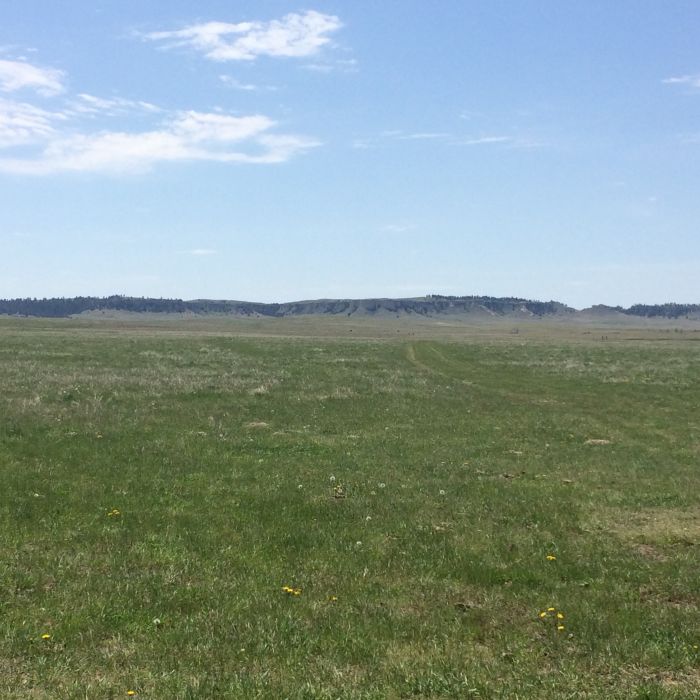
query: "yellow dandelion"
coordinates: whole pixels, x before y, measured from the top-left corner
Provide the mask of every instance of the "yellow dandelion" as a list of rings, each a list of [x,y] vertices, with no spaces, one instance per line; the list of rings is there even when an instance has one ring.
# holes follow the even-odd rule
[[[539,617],[542,618],[548,617],[547,616],[547,612],[545,611],[543,611],[539,613]]]
[[[127,690],[127,696],[134,696],[136,695],[136,691],[132,690]]]
[[[338,601],[338,597],[333,595],[334,596],[330,596],[329,599],[330,602],[336,602]]]
[[[556,560],[556,556],[552,554],[548,554],[546,557],[546,558],[548,561],[552,561]]]
[[[564,614],[560,612],[559,611],[556,615],[557,618],[561,620],[562,619],[564,619]]]
[[[559,631],[563,631],[565,628],[565,626],[560,624],[560,625],[557,626],[557,630]]]
[[[553,607],[550,607],[546,610],[549,612],[553,612],[557,609]]]
[[[47,640],[51,639],[51,635],[47,633],[41,635],[41,639],[46,640]]]

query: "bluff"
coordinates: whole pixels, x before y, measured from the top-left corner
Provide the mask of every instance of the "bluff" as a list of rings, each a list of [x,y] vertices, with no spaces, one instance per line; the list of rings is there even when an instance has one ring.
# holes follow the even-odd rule
[[[365,316],[413,315],[426,317],[445,316],[463,316],[533,318],[576,318],[580,316],[617,316],[672,319],[683,318],[700,319],[700,304],[685,304],[669,303],[657,305],[636,304],[628,308],[599,305],[580,311],[556,301],[541,301],[512,297],[468,296],[449,296],[433,294],[423,297],[407,298],[325,299],[277,303],[198,299],[190,300],[122,296],[54,298],[21,298],[0,300],[0,315],[62,318],[92,312],[120,311],[124,312],[202,315],[215,314],[248,317],[282,317],[302,315]]]

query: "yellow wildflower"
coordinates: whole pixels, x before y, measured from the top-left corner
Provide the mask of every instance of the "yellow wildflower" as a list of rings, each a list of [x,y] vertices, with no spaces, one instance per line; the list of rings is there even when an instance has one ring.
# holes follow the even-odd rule
[[[338,601],[338,597],[333,595],[334,596],[330,596],[329,599],[330,602],[336,602]]]
[[[127,690],[127,696],[134,696],[136,695],[136,691],[132,690]]]
[[[545,618],[547,616],[547,612],[545,611],[543,611],[539,613],[539,617],[541,618]]]
[[[560,612],[558,612],[556,616],[559,620],[564,619],[564,614]]]
[[[548,554],[546,557],[546,558],[548,561],[552,561],[556,560],[556,556],[552,554]]]
[[[550,607],[546,610],[549,612],[553,612],[557,609],[553,607]]]
[[[558,631],[563,631],[565,629],[564,625],[558,625],[557,628]]]
[[[51,635],[47,633],[46,633],[41,636],[41,637],[43,640],[47,640],[51,639]]]

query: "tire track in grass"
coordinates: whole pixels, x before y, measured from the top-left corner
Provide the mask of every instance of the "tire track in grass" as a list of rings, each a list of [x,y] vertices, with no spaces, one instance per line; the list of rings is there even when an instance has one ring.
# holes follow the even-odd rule
[[[410,343],[406,348],[406,358],[412,365],[421,371],[440,376],[448,380],[453,381],[458,380],[466,385],[473,386],[474,382],[465,378],[464,373],[460,371],[455,372],[454,370],[461,370],[465,368],[465,364],[451,360],[442,353],[434,343],[421,343],[419,349],[415,343]],[[431,357],[426,357],[426,353],[430,353]]]
[[[486,394],[491,397],[498,397],[512,402],[543,406],[559,404],[561,402],[549,397],[543,396],[523,384],[521,378],[517,387],[509,386],[502,386],[483,382],[484,377],[480,376],[481,381],[474,381],[472,377],[478,372],[478,366],[451,357],[434,343],[427,342],[418,344],[412,343],[407,346],[406,357],[411,364],[421,371],[436,375],[452,382],[459,382],[463,385],[477,392]]]
[[[441,372],[419,360],[416,353],[416,347],[414,343],[409,343],[406,348],[406,358],[411,364],[421,371],[433,374],[438,374],[446,376],[443,372]]]

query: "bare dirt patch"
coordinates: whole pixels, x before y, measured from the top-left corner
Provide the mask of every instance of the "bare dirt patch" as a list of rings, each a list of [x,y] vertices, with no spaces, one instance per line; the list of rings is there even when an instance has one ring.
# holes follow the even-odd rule
[[[648,560],[665,561],[670,557],[664,548],[681,546],[688,547],[700,544],[700,506],[686,509],[676,508],[650,508],[639,511],[633,511],[629,509],[606,509],[597,512],[595,516],[595,526],[612,533],[628,544],[639,554]]]
[[[668,557],[655,546],[645,543],[640,543],[634,547],[634,550],[644,558],[653,561],[658,561],[662,562],[668,560]]]
[[[269,427],[269,424],[263,421],[251,421],[247,423],[246,422],[245,427],[249,429],[261,429]]]

